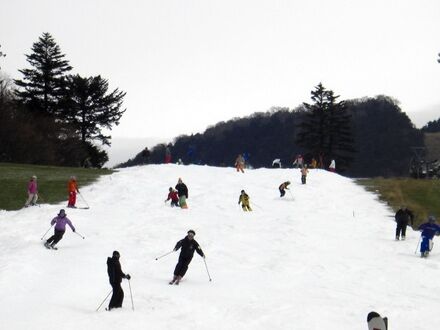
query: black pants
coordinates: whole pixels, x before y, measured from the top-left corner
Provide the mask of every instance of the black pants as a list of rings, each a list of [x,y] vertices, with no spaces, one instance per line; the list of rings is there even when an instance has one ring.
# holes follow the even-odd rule
[[[54,235],[50,237],[47,241],[47,243],[52,245],[53,246],[57,244],[62,238],[65,232],[66,231],[62,231],[55,229]]]
[[[192,259],[192,257],[189,258],[179,257],[178,263],[175,268],[174,275],[183,277],[187,271],[188,269],[188,267]]]
[[[179,205],[178,200],[174,201],[172,199],[171,204],[171,206],[174,207],[174,206],[179,207]]]
[[[306,177],[307,176],[303,175],[301,177],[302,184],[306,184]]]
[[[283,189],[279,189],[280,193],[280,197],[283,197],[285,194],[285,190]]]
[[[406,235],[407,222],[397,222],[396,233],[396,237],[399,237],[401,233],[402,238],[403,237],[407,236]]]
[[[120,283],[111,283],[112,289],[113,289],[113,293],[108,307],[110,309],[114,308],[118,308],[122,307],[122,305],[124,297],[124,293],[123,291]]]

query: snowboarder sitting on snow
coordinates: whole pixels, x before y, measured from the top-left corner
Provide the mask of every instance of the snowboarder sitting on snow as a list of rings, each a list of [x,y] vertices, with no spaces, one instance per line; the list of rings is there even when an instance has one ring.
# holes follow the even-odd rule
[[[250,199],[248,195],[246,194],[244,190],[242,190],[240,195],[239,198],[238,204],[240,205],[241,202],[243,211],[252,211],[252,210],[249,203],[250,203]]]
[[[177,243],[174,249],[175,252],[181,248],[181,250],[178,261],[174,271],[174,276],[170,283],[170,284],[174,284],[178,285],[182,278],[185,274],[192,259],[195,251],[202,257],[205,258],[204,254],[198,243],[194,239],[195,234],[194,230],[189,230],[186,237],[179,241]]]
[[[109,278],[110,285],[112,286],[113,292],[108,308],[108,310],[115,308],[121,308],[123,301],[124,297],[124,293],[121,286],[122,278],[131,279],[131,276],[128,274],[124,274],[121,269],[121,265],[119,261],[120,255],[118,251],[114,251],[111,258],[108,256],[107,263],[107,270]]]
[[[428,218],[428,222],[425,223],[419,226],[418,230],[423,232],[421,234],[422,241],[420,247],[421,257],[428,257],[429,253],[432,248],[432,240],[434,236],[435,235],[439,236],[440,232],[440,226],[436,224],[436,218],[432,215],[431,214]]]
[[[167,199],[166,198],[165,203],[170,200],[171,200],[171,207],[175,207],[174,206],[178,207],[179,205],[179,199],[177,191],[170,187],[169,189],[169,193]]]
[[[44,244],[46,248],[51,248],[56,249],[55,246],[62,238],[65,232],[66,223],[71,228],[73,232],[75,232],[75,228],[72,223],[67,217],[64,209],[61,209],[56,217],[51,220],[51,225],[55,224],[54,235],[49,238]]]
[[[396,238],[395,238],[397,241],[401,237],[402,240],[405,240],[406,231],[406,227],[407,227],[409,223],[412,227],[413,223],[413,217],[414,217],[412,212],[404,206],[403,206],[396,212],[395,216],[395,220],[397,224],[396,231]]]
[[[177,185],[175,187],[176,191],[177,190],[179,198],[179,206],[182,208],[188,208],[186,201],[186,200],[188,197],[188,189],[186,185],[183,182],[181,178],[179,178],[178,181]]]
[[[286,189],[289,190],[288,186],[290,185],[290,181],[287,181],[283,183],[279,186],[280,196],[281,197],[283,197],[285,195],[285,191]]]

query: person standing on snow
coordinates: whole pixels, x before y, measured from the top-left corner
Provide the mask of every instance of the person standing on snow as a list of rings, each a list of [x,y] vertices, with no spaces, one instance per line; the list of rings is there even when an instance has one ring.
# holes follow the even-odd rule
[[[183,182],[181,178],[179,178],[178,181],[177,185],[175,187],[176,191],[177,190],[179,198],[179,206],[184,209],[188,208],[187,204],[186,199],[188,199],[188,189],[186,185]]]
[[[34,175],[33,175],[28,183],[28,188],[27,190],[28,194],[28,198],[26,202],[25,203],[25,207],[28,207],[29,205],[33,206],[37,204],[36,203],[38,199],[38,192],[37,177]]]
[[[432,248],[432,240],[434,236],[435,235],[439,235],[440,233],[440,226],[436,224],[436,218],[432,215],[431,214],[428,218],[428,222],[425,223],[419,226],[418,230],[422,232],[421,235],[422,241],[420,247],[421,257],[424,258],[428,257],[429,253]]]
[[[240,154],[239,154],[236,159],[235,162],[236,171],[239,172],[240,170],[243,174],[244,173],[245,161],[242,155]]]
[[[406,229],[409,223],[412,227],[413,223],[413,217],[414,217],[412,212],[404,206],[403,206],[396,212],[395,216],[395,220],[397,224],[396,231],[395,240],[399,240],[400,237],[403,240],[405,240],[406,233]]]
[[[68,224],[74,233],[76,230],[71,221],[68,219],[64,209],[61,209],[56,217],[51,220],[51,225],[55,224],[54,235],[52,236],[44,243],[45,247],[49,249],[49,248],[56,249],[55,245],[60,241],[65,233],[66,227]]]
[[[250,200],[249,195],[246,194],[244,190],[242,190],[240,195],[239,198],[238,204],[240,205],[241,202],[243,211],[252,211],[252,210],[250,206]]]
[[[170,200],[171,200],[171,207],[177,206],[176,207],[180,206],[179,205],[178,203],[179,201],[178,192],[171,187],[169,189],[169,193],[167,199],[166,198],[165,203]]]
[[[124,293],[121,286],[122,278],[126,278],[128,281],[132,277],[128,274],[124,274],[121,269],[121,265],[119,261],[120,255],[119,251],[114,251],[111,258],[109,256],[107,259],[107,270],[109,278],[110,285],[112,286],[112,296],[107,310],[109,311],[114,308],[121,308],[123,301],[124,297]]]
[[[301,169],[301,180],[302,184],[306,184],[306,178],[309,171],[308,172],[307,165],[303,165],[303,167]]]
[[[79,193],[78,185],[75,176],[71,176],[70,180],[68,182],[68,190],[69,196],[67,208],[76,208],[75,203],[76,205],[76,194]]]
[[[176,265],[173,278],[168,284],[174,284],[178,285],[181,280],[186,273],[189,265],[193,257],[195,250],[202,258],[206,258],[204,254],[198,243],[194,239],[195,234],[194,230],[189,230],[186,237],[179,241],[177,243],[174,249],[174,251],[181,249],[177,265]]]
[[[329,170],[330,172],[334,172],[335,174],[336,170],[336,164],[334,159],[332,159],[330,164],[329,166]]]
[[[288,186],[290,185],[290,181],[287,181],[283,183],[279,186],[280,196],[281,197],[283,197],[285,195],[285,191],[286,189],[289,190]]]

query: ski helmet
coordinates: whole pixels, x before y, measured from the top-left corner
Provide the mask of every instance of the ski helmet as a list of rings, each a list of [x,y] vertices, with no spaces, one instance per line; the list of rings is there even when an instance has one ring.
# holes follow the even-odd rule
[[[120,256],[120,253],[119,252],[115,250],[116,251],[113,251],[112,257],[117,258],[121,257]]]
[[[58,215],[62,217],[66,216],[65,210],[63,209],[61,209],[58,214]]]

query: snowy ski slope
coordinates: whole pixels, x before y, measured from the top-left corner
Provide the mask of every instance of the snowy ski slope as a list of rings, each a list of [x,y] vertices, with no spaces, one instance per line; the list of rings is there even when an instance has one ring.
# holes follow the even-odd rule
[[[367,329],[366,316],[372,309],[389,318],[390,329],[407,330],[440,329],[440,287],[439,274],[440,250],[435,247],[427,261],[413,254],[420,235],[410,229],[406,241],[394,241],[394,224],[391,211],[373,195],[347,178],[320,170],[312,170],[305,185],[301,185],[299,170],[285,169],[261,169],[237,173],[231,168],[217,168],[202,166],[153,165],[126,169],[101,179],[98,183],[80,190],[91,206],[90,210],[66,210],[69,217],[85,240],[67,230],[57,252],[45,249],[40,238],[49,227],[49,222],[64,205],[44,205],[12,212],[0,211],[0,329],[26,330],[79,329],[239,329],[354,330]],[[114,249],[120,250],[122,269],[131,274],[135,311],[131,310],[129,287],[126,280],[122,283],[125,293],[124,308],[110,312],[95,310],[111,289],[106,272],[106,259]],[[168,286],[178,256],[177,252],[156,261],[156,257],[172,250],[175,244],[190,228],[196,231],[195,238],[204,250],[212,281],[208,279],[203,260],[196,254],[180,286]],[[169,186],[175,186],[180,176],[189,188],[189,210],[174,209],[164,203]],[[253,213],[243,213],[237,203],[241,188],[250,194]],[[288,193],[284,199],[279,199],[278,184],[290,179],[293,196]]]

